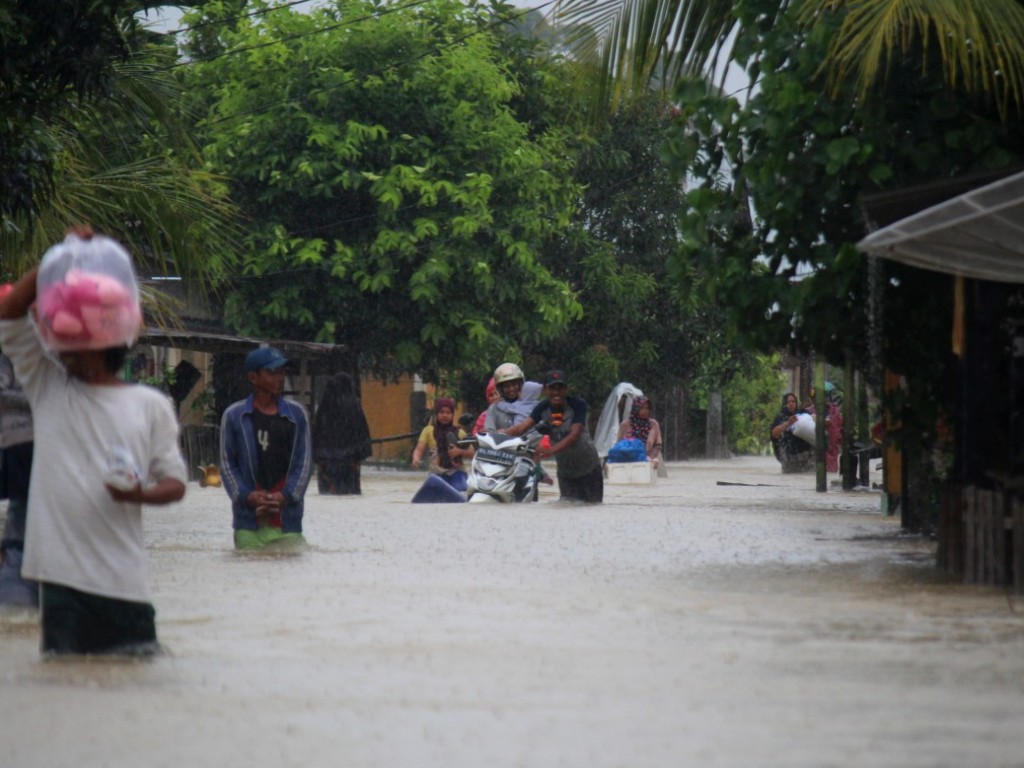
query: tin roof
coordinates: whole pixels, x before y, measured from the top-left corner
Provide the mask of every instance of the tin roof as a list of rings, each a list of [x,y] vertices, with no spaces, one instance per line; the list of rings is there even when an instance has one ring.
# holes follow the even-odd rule
[[[871,233],[856,245],[861,251],[922,268],[971,278],[1010,283],[1024,283],[1024,172],[1020,172],[976,188],[900,219]]]
[[[302,341],[253,338],[228,334],[182,329],[154,327],[150,326],[143,329],[136,343],[216,354],[228,354],[243,355],[262,345],[274,346],[299,365],[306,372],[315,374],[335,372],[339,365],[339,360],[346,347],[341,345]]]

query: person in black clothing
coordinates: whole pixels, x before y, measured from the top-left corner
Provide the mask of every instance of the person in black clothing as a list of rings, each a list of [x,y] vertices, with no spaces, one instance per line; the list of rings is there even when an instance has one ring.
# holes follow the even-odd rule
[[[312,439],[319,492],[323,494],[361,494],[360,473],[360,463],[372,455],[372,449],[370,432],[352,377],[346,373],[340,372],[330,378],[320,399],[313,421]]]

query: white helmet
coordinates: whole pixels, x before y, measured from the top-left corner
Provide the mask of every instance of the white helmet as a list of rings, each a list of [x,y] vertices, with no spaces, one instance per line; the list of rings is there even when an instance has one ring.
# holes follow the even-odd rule
[[[525,377],[519,366],[513,363],[503,363],[496,368],[493,375],[495,384],[500,386],[502,383],[515,380],[525,381]]]

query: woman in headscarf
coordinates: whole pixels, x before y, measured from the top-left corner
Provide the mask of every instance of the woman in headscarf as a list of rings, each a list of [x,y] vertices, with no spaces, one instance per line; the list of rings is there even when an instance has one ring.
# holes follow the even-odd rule
[[[660,457],[662,446],[662,437],[659,423],[655,419],[651,418],[652,406],[650,399],[643,396],[634,397],[630,410],[630,416],[619,425],[618,439],[639,439],[645,444],[647,458],[656,469],[660,462]]]
[[[808,412],[800,407],[795,393],[789,392],[783,395],[780,410],[772,422],[770,429],[770,436],[775,456],[781,464],[783,473],[809,471],[813,466],[813,450],[811,445],[793,434],[792,428],[796,423],[799,416]]]
[[[328,380],[313,419],[312,438],[320,494],[361,494],[360,475],[360,463],[372,454],[371,438],[368,425],[359,400],[352,377],[345,373],[337,373]]]
[[[843,420],[842,407],[842,394],[831,382],[826,381],[824,386],[825,392],[825,428],[826,432],[825,455],[825,464],[826,472],[833,473],[839,473],[839,457],[842,446]],[[805,408],[806,412],[817,418],[816,397],[816,389],[812,386],[808,392],[810,404]]]
[[[467,486],[467,474],[463,468],[463,457],[472,456],[473,450],[461,448],[457,445],[457,440],[465,438],[465,432],[454,423],[455,401],[449,398],[438,398],[435,404],[433,424],[429,424],[422,430],[412,456],[412,467],[418,467],[427,449],[431,450],[430,472],[437,474],[456,490],[465,491]]]

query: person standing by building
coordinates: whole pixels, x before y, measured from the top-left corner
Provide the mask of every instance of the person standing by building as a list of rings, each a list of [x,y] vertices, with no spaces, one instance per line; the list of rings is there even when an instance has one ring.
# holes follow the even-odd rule
[[[312,441],[317,471],[317,483],[320,494],[361,494],[360,463],[372,455],[372,445],[369,427],[356,391],[355,382],[349,374],[340,371],[328,380],[313,418]]]
[[[114,654],[151,655],[158,651],[154,610],[150,602],[142,524],[142,505],[165,505],[183,498],[188,477],[178,444],[178,425],[172,404],[164,394],[146,385],[129,384],[117,377],[141,322],[137,288],[129,254],[118,244],[83,227],[46,252],[40,267],[25,274],[0,303],[0,344],[11,360],[32,410],[34,425],[34,468],[30,483],[23,574],[39,582],[43,654]],[[85,304],[81,297],[101,285],[107,319],[100,325],[74,321]],[[38,320],[34,325],[26,315],[36,302]]]
[[[232,502],[235,549],[248,550],[291,548],[303,544],[304,497],[312,470],[312,447],[306,412],[301,405],[283,396],[287,359],[277,348],[261,347],[250,352],[245,359],[246,374],[253,390],[250,396],[229,406],[222,417],[221,430],[222,483]]]
[[[550,430],[551,447],[538,449],[538,457],[555,456],[558,480],[561,499],[594,504],[603,502],[603,473],[602,462],[594,446],[587,424],[587,404],[583,399],[568,395],[568,382],[563,371],[554,370],[548,373],[545,382],[546,399],[539,402],[525,420],[501,431],[514,436],[524,434],[536,424],[545,423]]]

